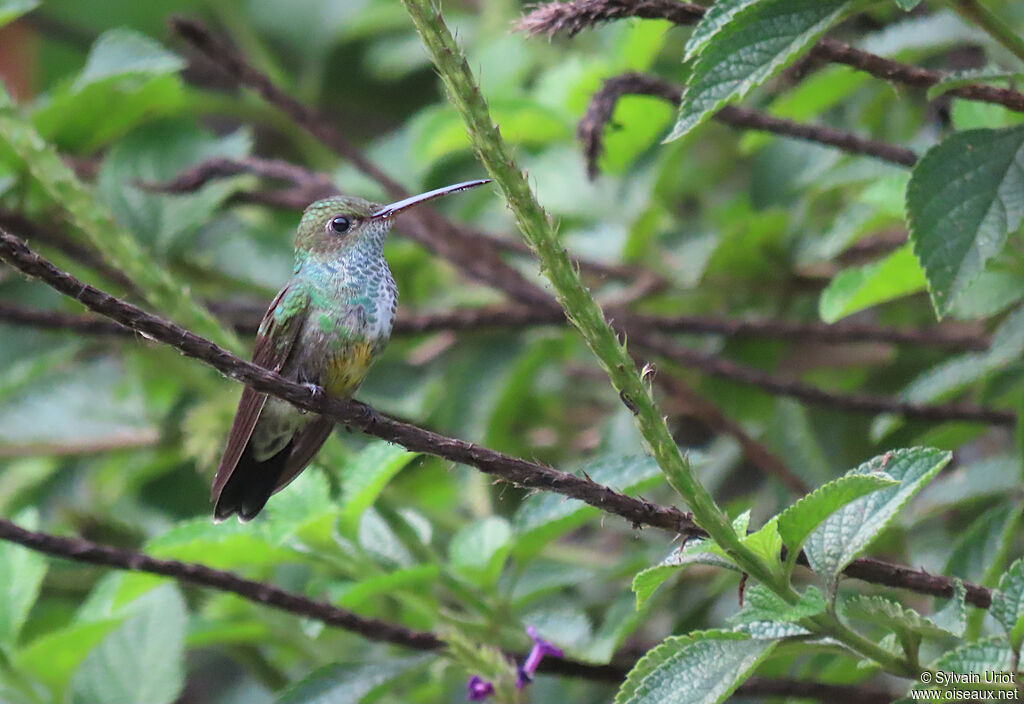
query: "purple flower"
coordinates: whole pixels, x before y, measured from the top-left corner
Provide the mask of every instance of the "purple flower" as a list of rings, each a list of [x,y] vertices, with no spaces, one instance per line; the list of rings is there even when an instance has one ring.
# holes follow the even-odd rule
[[[521,689],[531,682],[534,674],[545,656],[563,657],[564,653],[561,649],[549,642],[539,637],[536,630],[533,626],[528,626],[526,630],[534,644],[524,663],[519,667],[516,685],[517,689]]]
[[[493,694],[495,690],[492,682],[483,680],[479,675],[473,675],[467,683],[467,701],[483,701],[489,696]]]

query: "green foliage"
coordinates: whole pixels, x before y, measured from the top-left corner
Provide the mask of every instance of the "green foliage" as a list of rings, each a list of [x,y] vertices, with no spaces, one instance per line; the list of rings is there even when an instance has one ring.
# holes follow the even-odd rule
[[[1018,229],[1024,216],[1020,201],[1019,171],[1024,167],[1024,127],[999,130],[974,130],[957,133],[930,150],[915,166],[907,191],[907,206],[910,240],[925,272],[936,311],[941,316],[949,312],[953,303],[984,269],[986,262],[1002,250],[1008,234]]]
[[[662,703],[667,704],[710,704],[724,701],[757,665],[769,655],[775,644],[773,640],[757,639],[742,634],[726,631],[706,631],[683,637],[672,637],[647,653],[632,670],[615,698],[616,704]]]
[[[757,2],[738,0],[705,15],[687,49],[687,60],[693,63],[680,106],[678,119],[668,139],[677,139],[689,133],[723,105],[742,98],[752,90],[772,77],[790,63],[844,14],[851,4],[848,0],[761,0]]]
[[[914,448],[893,451],[873,459],[850,471],[847,476],[864,475],[876,472],[884,472],[886,476],[899,482],[899,486],[879,490],[848,503],[833,513],[811,532],[805,542],[805,550],[811,567],[832,584],[840,571],[864,550],[895,517],[897,513],[910,498],[920,491],[951,458],[950,453],[928,448]]]
[[[212,524],[207,491],[241,388],[140,335],[98,335],[10,323],[12,308],[78,315],[82,307],[7,269],[0,270],[0,509],[20,526],[222,570],[396,626],[434,634],[446,647],[425,654],[222,590],[57,558],[0,542],[0,700],[14,702],[409,702],[463,701],[470,676],[494,683],[496,704],[549,701],[714,702],[727,700],[749,675],[784,690],[792,680],[903,694],[925,669],[963,673],[1010,669],[1024,639],[1020,518],[1021,440],[1004,423],[853,411],[858,393],[905,403],[1018,412],[1024,405],[1024,278],[1021,273],[1021,112],[956,96],[967,86],[1019,90],[1020,63],[984,29],[935,3],[822,0],[718,0],[692,28],[652,19],[611,20],[554,43],[508,31],[523,3],[448,3],[441,9],[454,43],[437,22],[435,2],[411,0],[425,43],[403,5],[392,0],[137,3],[126,0],[0,0],[0,64],[9,93],[0,90],[0,224],[80,278],[239,351],[252,326],[293,268],[291,245],[300,206],[315,195],[286,180],[234,174],[179,194],[150,188],[210,159],[279,159],[325,176],[344,193],[385,201],[383,188],[249,88],[242,88],[166,29],[168,14],[195,15],[411,193],[484,175],[485,166],[500,183],[434,204],[469,236],[457,249],[514,239],[520,224],[540,260],[501,244],[503,262],[566,305],[575,327],[470,320],[512,302],[480,249],[471,276],[446,258],[447,230],[429,215],[430,239],[403,215],[385,247],[400,290],[399,316],[454,315],[459,324],[400,327],[356,395],[385,415],[573,474],[656,507],[691,511],[706,534],[686,536],[629,521],[557,492],[517,487],[463,465],[337,428],[314,462],[249,523]],[[769,131],[705,125],[720,107],[735,104],[770,117],[923,154],[913,170],[865,154]],[[532,629],[580,663],[633,667],[624,683],[541,672],[525,690],[515,688]],[[879,78],[810,48],[827,31],[853,47],[944,74],[930,89]],[[950,577],[953,598],[932,598],[879,580],[845,579],[842,569],[863,556]],[[681,107],[644,88],[611,104],[590,105],[604,80],[635,71],[684,89]],[[589,180],[575,135],[600,136],[597,178]],[[1024,17],[1010,0],[983,3],[1016,31]],[[801,495],[768,471],[778,462],[812,490]],[[967,600],[967,581],[993,589],[988,611]],[[656,351],[662,337],[699,354],[670,357]],[[749,383],[765,375],[780,383],[794,398]],[[741,328],[738,334],[705,334],[703,323]],[[13,212],[32,220],[39,232],[4,219]],[[814,403],[798,395],[807,386],[826,392]],[[893,329],[919,341],[893,343]]]

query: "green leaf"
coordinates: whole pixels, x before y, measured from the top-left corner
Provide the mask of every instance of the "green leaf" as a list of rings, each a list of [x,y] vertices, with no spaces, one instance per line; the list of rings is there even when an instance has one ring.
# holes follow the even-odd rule
[[[184,684],[184,642],[187,614],[183,598],[173,585],[164,585],[143,597],[137,611],[104,639],[88,656],[73,676],[71,686],[71,701],[75,704],[124,704],[128,702],[146,702],[150,704],[169,704],[178,697]]]
[[[582,525],[588,520],[600,514],[598,509],[575,499],[567,499],[561,495],[545,492],[531,496],[524,501],[514,515],[512,522],[517,537],[516,546],[517,553],[530,553],[537,550],[544,544]],[[631,495],[657,484],[662,476],[656,462],[651,457],[634,455],[610,455],[596,459],[573,471],[578,476],[584,472],[596,482]],[[690,461],[696,466],[701,461],[695,454]]]
[[[420,668],[434,659],[430,654],[416,657],[384,660],[364,663],[338,663],[319,668],[302,679],[283,690],[275,700],[276,704],[338,704],[345,703],[358,704],[399,676]]]
[[[462,528],[452,539],[449,545],[449,560],[454,571],[480,585],[489,585],[496,582],[512,545],[512,528],[505,519],[493,515]]]
[[[0,646],[12,647],[17,642],[18,636],[32,606],[38,597],[42,580],[47,568],[47,563],[44,555],[40,553],[10,542],[1,542],[0,547],[0,575],[5,575],[0,591]],[[38,529],[38,512],[34,509],[26,509],[14,518],[14,522],[23,528],[30,530]]]
[[[1014,649],[1019,651],[1024,631],[1024,558],[1016,560],[1000,579],[997,591],[993,592],[991,606],[989,611],[1003,627]]]
[[[963,636],[967,628],[966,588],[962,580],[954,578],[954,595],[943,608],[935,612],[931,619],[937,626],[959,638]]]
[[[924,273],[908,244],[898,249],[879,261],[862,266],[846,269],[837,274],[822,293],[819,302],[819,315],[824,322],[833,323],[847,316],[870,307],[923,290],[927,283]]]
[[[732,622],[746,624],[758,622],[795,622],[824,612],[828,605],[816,586],[809,586],[801,595],[797,604],[789,604],[762,584],[754,584],[746,589],[744,599],[744,608],[733,617]]]
[[[919,4],[921,0],[894,0],[895,4],[901,9],[907,12],[911,11]],[[929,100],[931,97],[929,94]]]
[[[802,498],[779,515],[778,530],[788,549],[797,552],[802,548],[804,540],[816,527],[830,515],[853,500],[877,490],[900,484],[883,472],[868,474],[846,475],[828,483]]]
[[[161,74],[177,72],[185,67],[185,61],[163,47],[156,41],[131,29],[118,28],[107,31],[98,38],[91,49],[85,66],[75,82],[75,88],[80,89],[86,85],[117,76],[144,74]]]
[[[119,617],[74,624],[49,632],[32,641],[16,653],[15,664],[19,670],[29,674],[50,689],[54,701],[64,701],[64,691],[73,674],[87,656],[123,619]]]
[[[705,564],[717,567],[739,571],[738,567],[725,554],[719,547],[709,540],[697,539],[690,541],[683,547],[669,553],[660,564],[643,570],[635,575],[631,586],[637,597],[637,609],[641,608],[659,586],[687,565],[696,564]],[[737,534],[746,534],[751,512],[746,511],[732,521],[732,525]]]
[[[780,559],[782,544],[782,540],[778,530],[777,517],[773,517],[755,532],[743,537],[743,543],[762,560],[770,565],[777,565]]]
[[[1012,652],[1007,646],[1006,640],[1000,637],[987,639],[966,644],[944,654],[928,667],[929,669],[953,672],[960,674],[994,672],[1005,672],[1010,669],[1012,662]]]
[[[706,631],[679,637],[671,637],[647,653],[630,672],[615,698],[615,704],[713,704],[724,701],[743,682],[774,648],[776,641],[751,638],[743,634],[726,631]]]
[[[845,618],[861,620],[890,630],[908,632],[931,638],[942,638],[954,635],[936,624],[930,619],[885,597],[879,596],[856,595],[844,600],[841,607],[841,611]]]
[[[0,28],[4,25],[8,24],[22,15],[36,8],[39,4],[39,0],[0,0]]]
[[[907,192],[907,209],[910,240],[927,278],[934,308],[940,317],[949,312],[954,301],[984,269],[986,263],[1003,248],[1008,234],[1018,229],[1024,216],[1024,200],[1021,196],[1021,172],[1024,167],[1024,125],[998,130],[982,129],[955,133],[928,151],[913,169]]]
[[[723,0],[710,5],[701,19],[691,32],[684,49],[684,60],[692,59],[701,52],[704,48],[735,15],[758,1],[756,0]]]
[[[1014,539],[1017,525],[1024,507],[1016,502],[1002,502],[995,505],[983,513],[968,526],[959,532],[951,553],[943,569],[945,573],[983,584],[992,584],[1005,563],[1006,553]]]
[[[400,590],[428,585],[437,581],[440,567],[435,564],[423,564],[369,577],[353,584],[347,584],[331,590],[331,600],[340,606],[352,610],[360,610],[368,600],[381,595],[393,595]]]
[[[812,568],[832,584],[841,570],[863,551],[891,521],[908,500],[922,489],[951,458],[951,453],[929,448],[913,448],[893,451],[877,457],[850,471],[848,475],[864,475],[882,471],[901,483],[897,486],[879,490],[850,502],[832,514],[810,533],[805,542],[805,552]]]
[[[418,454],[381,440],[368,445],[342,469],[342,492],[340,525],[345,535],[354,535],[357,531],[362,513],[373,504],[389,481]]]
[[[947,74],[938,82],[928,89],[926,96],[929,101],[934,100],[948,91],[968,85],[979,83],[997,82],[1001,83],[1014,82],[1019,82],[1024,74],[1017,72],[1010,72],[988,67],[987,68],[956,71]]]
[[[713,33],[695,60],[680,106],[677,122],[666,142],[682,137],[727,103],[741,99],[753,89],[773,76],[794,60],[843,15],[850,4],[847,0],[760,0],[724,18],[724,24]]]

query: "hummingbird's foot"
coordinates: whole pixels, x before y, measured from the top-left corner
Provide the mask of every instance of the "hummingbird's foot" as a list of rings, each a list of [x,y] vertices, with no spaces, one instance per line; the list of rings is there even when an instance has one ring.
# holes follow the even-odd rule
[[[309,391],[311,398],[318,400],[324,400],[327,396],[326,392],[323,387],[312,383],[303,383],[302,385]]]

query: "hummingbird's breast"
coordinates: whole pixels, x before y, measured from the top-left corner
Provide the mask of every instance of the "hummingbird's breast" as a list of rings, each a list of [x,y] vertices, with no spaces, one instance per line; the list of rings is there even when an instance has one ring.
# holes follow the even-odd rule
[[[332,396],[349,397],[364,379],[377,355],[383,350],[391,334],[397,302],[397,288],[383,256],[371,265],[354,265],[350,262],[340,264],[326,276],[311,284],[309,314],[302,333],[301,348],[298,361],[305,380],[322,385]]]

